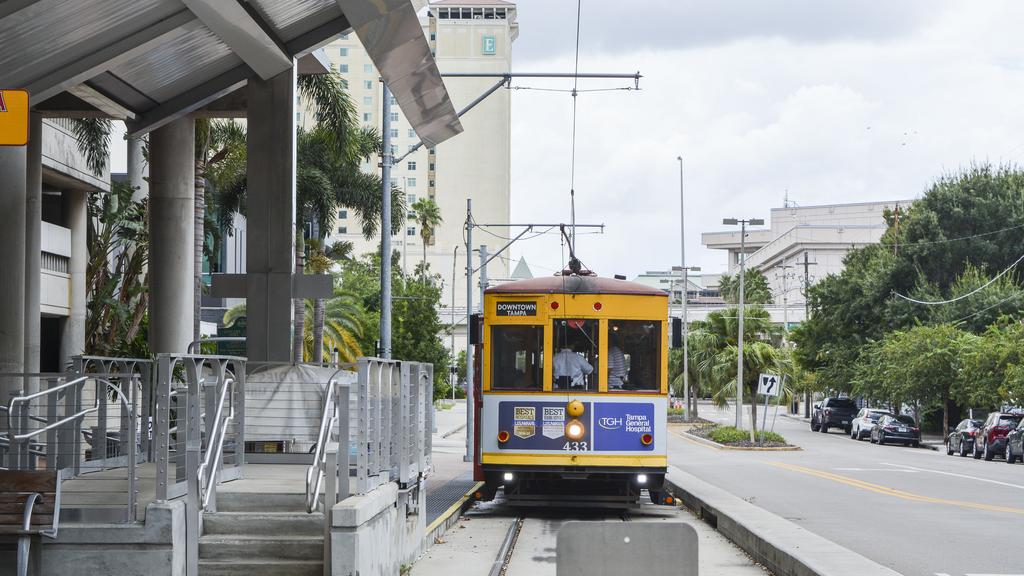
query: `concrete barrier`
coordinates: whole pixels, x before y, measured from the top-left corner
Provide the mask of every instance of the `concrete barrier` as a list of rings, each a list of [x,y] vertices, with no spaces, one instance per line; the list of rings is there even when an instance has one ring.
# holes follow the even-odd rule
[[[767,511],[673,466],[666,479],[670,489],[683,503],[747,553],[757,562],[764,565],[777,576],[851,576],[855,575],[900,576],[897,572]]]
[[[397,483],[389,482],[361,495],[351,496],[335,505],[331,511],[330,574],[337,576],[378,576],[399,574],[402,566],[411,564],[421,554],[424,544],[426,500],[421,483],[400,491]]]

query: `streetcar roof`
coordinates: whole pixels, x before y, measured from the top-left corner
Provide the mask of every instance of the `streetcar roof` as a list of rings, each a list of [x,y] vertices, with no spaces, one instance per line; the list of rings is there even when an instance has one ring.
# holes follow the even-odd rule
[[[504,283],[487,289],[484,294],[554,294],[558,293],[577,294],[612,294],[668,297],[665,291],[635,282],[595,276],[552,276],[534,278]]]

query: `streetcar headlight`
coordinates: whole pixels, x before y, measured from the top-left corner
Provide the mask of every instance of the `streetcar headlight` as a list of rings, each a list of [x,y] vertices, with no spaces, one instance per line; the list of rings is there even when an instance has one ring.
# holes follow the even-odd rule
[[[637,483],[640,484],[645,484],[647,480],[647,478],[646,474],[638,474],[637,477]]]
[[[503,481],[508,482],[509,482],[513,481],[514,477],[513,473],[509,472],[507,472],[503,474]]]
[[[565,425],[565,435],[572,440],[580,440],[585,435],[585,427],[579,420],[573,419]]]

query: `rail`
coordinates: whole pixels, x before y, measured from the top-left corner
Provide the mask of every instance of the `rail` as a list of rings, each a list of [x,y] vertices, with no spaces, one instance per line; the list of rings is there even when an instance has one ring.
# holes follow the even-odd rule
[[[338,442],[332,442],[332,433],[338,425],[343,406],[347,414],[349,403],[349,387],[341,385],[337,379],[331,379],[327,386],[314,455],[313,462],[307,470],[306,477],[306,504],[307,512],[312,513],[319,507],[320,493],[324,478],[330,469],[337,481],[332,480],[328,494],[335,496],[335,502],[348,496],[348,465],[341,467],[344,471],[343,476],[339,476],[339,468],[337,464],[337,456],[332,460],[333,466],[329,466],[328,453],[337,454],[339,446],[345,447],[346,455],[348,444],[348,429],[346,416],[346,426],[338,427]],[[325,501],[330,500],[329,496],[325,496]]]
[[[203,460],[198,469],[197,473],[201,495],[202,508],[206,509],[209,504],[210,496],[215,488],[218,475],[216,473],[222,462],[223,447],[227,432],[227,426],[233,422],[234,416],[234,403],[231,404],[230,412],[225,418],[223,414],[225,404],[229,391],[233,386],[234,381],[228,377],[223,383],[217,404],[216,412],[213,429],[213,436],[210,440],[210,445]],[[204,477],[209,469],[214,471],[208,478]]]

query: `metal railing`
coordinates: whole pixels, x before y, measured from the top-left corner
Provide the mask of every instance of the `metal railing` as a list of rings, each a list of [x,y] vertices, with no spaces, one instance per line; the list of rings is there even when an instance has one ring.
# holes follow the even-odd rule
[[[227,435],[227,426],[232,423],[235,413],[235,402],[231,403],[229,415],[224,416],[224,410],[229,390],[233,388],[234,381],[229,378],[224,381],[217,403],[216,413],[213,425],[213,433],[205,456],[197,471],[202,506],[205,510],[208,507],[211,495],[215,488],[218,475],[214,473],[207,475],[210,470],[217,471],[220,467],[222,460],[224,441]]]
[[[347,465],[338,468],[338,455],[339,447],[344,447],[344,453],[348,454],[349,438],[349,430],[347,414],[349,409],[349,385],[343,385],[336,379],[331,379],[327,387],[313,461],[306,473],[306,504],[307,512],[312,513],[316,511],[319,505],[321,489],[325,475],[330,474],[325,502],[335,503],[349,496],[349,474]],[[338,426],[341,416],[345,415],[346,425]],[[337,438],[332,438],[332,433],[337,429]]]
[[[146,458],[138,439],[145,436],[139,416],[139,398],[147,387],[137,372],[130,370],[123,372],[19,375],[27,382],[31,381],[42,389],[38,392],[13,396],[2,410],[8,416],[0,431],[0,466],[15,470],[58,470],[62,479],[78,479],[78,486],[65,502],[65,518],[70,521],[109,522],[134,522],[137,518],[138,464]],[[110,483],[121,485],[127,484],[123,492],[109,492]],[[110,419],[116,419],[117,424],[111,430]]]

